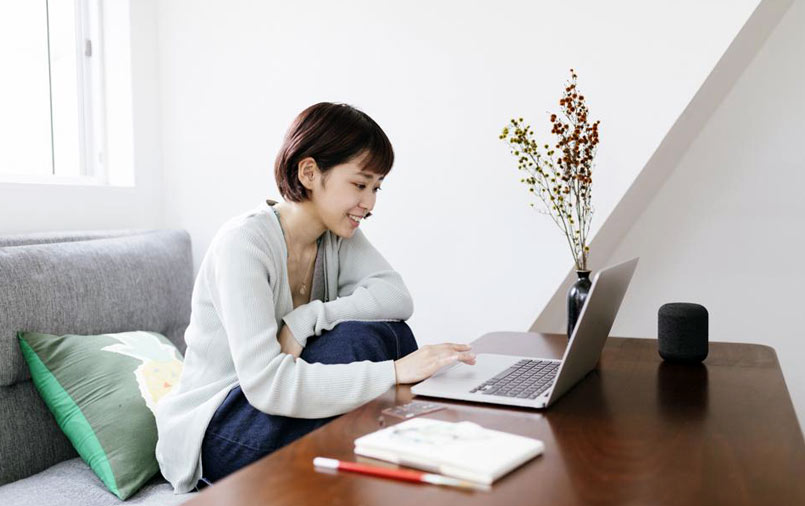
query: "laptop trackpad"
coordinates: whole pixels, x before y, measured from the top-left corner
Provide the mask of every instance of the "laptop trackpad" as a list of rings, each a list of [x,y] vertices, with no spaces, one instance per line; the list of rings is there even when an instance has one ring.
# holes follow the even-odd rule
[[[468,393],[472,389],[489,379],[502,372],[525,357],[482,353],[476,356],[476,365],[470,365],[460,363],[441,369],[430,378],[411,388],[413,393],[425,395],[452,392]]]

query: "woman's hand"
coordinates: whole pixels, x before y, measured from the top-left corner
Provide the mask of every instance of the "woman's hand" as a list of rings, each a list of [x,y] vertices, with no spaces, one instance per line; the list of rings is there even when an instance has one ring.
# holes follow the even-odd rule
[[[394,362],[397,381],[398,384],[413,383],[429,377],[442,367],[460,361],[471,365],[475,365],[475,355],[469,351],[472,347],[463,344],[445,343],[436,345],[427,345]]]
[[[291,354],[294,358],[294,360],[300,356],[303,349],[301,345],[296,340],[288,326],[283,324],[277,338],[280,344],[282,353]]]

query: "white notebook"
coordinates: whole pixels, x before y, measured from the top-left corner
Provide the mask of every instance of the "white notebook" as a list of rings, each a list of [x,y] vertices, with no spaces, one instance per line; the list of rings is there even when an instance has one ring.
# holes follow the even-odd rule
[[[419,417],[374,432],[355,440],[355,453],[361,455],[483,484],[489,484],[529,460],[541,454],[544,448],[543,441],[495,430],[487,429],[471,422],[451,422]]]

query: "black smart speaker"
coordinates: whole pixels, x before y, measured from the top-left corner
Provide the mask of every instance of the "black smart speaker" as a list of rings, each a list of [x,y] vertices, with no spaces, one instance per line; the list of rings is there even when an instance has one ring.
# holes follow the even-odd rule
[[[698,304],[677,302],[664,304],[658,311],[658,343],[659,355],[668,362],[694,363],[703,361],[708,353],[708,313],[705,307]]]

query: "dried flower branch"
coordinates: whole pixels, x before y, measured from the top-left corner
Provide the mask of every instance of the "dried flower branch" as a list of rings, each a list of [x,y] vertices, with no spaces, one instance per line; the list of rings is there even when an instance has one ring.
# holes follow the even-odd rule
[[[561,116],[550,114],[551,132],[558,140],[552,149],[546,143],[541,149],[530,126],[523,122],[523,118],[511,119],[510,124],[504,127],[499,138],[508,142],[512,153],[518,159],[518,168],[529,174],[520,180],[529,187],[529,191],[536,194],[544,205],[546,209],[537,209],[540,213],[549,215],[566,236],[577,270],[587,270],[587,258],[589,250],[587,243],[590,224],[594,210],[591,204],[592,169],[599,139],[598,126],[600,122],[588,123],[588,110],[583,97],[576,86],[577,74],[570,68],[571,80],[567,82],[560,102]]]

